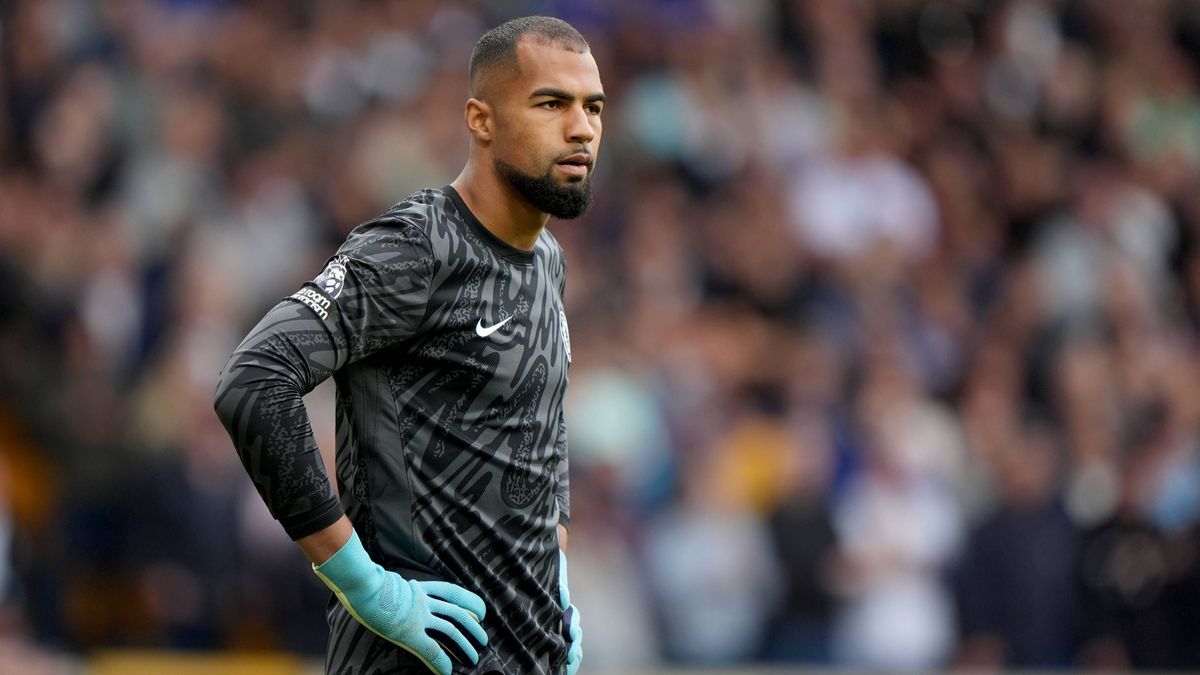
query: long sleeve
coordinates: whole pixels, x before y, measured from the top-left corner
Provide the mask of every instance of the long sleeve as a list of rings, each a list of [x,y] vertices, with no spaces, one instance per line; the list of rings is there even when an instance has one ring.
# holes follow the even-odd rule
[[[565,525],[569,525],[570,512],[569,481],[569,465],[567,447],[567,433],[565,415],[560,416],[558,432],[555,443],[555,451],[561,458],[556,468],[556,482],[555,495],[559,511],[559,522]]]
[[[559,522],[565,526],[569,525],[570,509],[569,463],[565,408],[560,414],[555,442],[555,452],[560,458],[556,471],[556,484],[555,495],[560,514]],[[567,273],[565,254],[558,246],[558,265],[555,272],[558,279],[557,286],[560,303],[565,299],[566,272]],[[569,365],[570,361],[570,352],[569,333],[566,323],[565,311],[561,311],[559,317]]]
[[[374,352],[395,345],[414,335],[426,312],[433,262],[428,240],[416,226],[407,223],[382,220],[355,231],[319,276],[270,310],[233,353],[221,375],[213,404],[258,492],[271,512],[294,540],[326,528],[342,516],[342,510],[328,478],[301,397],[343,367]]]

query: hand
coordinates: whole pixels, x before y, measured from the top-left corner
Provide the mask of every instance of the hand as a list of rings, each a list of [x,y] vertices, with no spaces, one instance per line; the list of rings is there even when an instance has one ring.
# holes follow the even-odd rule
[[[563,610],[563,632],[568,644],[567,669],[567,675],[575,675],[579,668],[582,658],[582,634],[578,609],[571,604],[568,583],[567,561],[564,552],[560,549],[559,587],[560,597],[560,604]]]
[[[452,665],[450,657],[429,632],[434,631],[449,639],[476,665],[479,659],[478,651],[464,633],[464,628],[480,645],[487,645],[488,638],[480,623],[486,612],[484,603],[478,596],[454,584],[435,581],[411,581],[384,569],[370,559],[356,532],[352,532],[348,541],[331,557],[322,564],[313,566],[315,572],[334,592],[343,606],[362,624],[375,633],[414,654],[431,670],[442,675],[451,675]]]

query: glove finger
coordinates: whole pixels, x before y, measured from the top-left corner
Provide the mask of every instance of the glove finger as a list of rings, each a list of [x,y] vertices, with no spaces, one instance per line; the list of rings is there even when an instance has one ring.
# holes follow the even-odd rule
[[[487,645],[489,640],[488,636],[478,620],[468,611],[452,603],[430,598],[428,607],[430,612],[453,622],[462,628],[466,629],[475,640],[482,645]]]
[[[486,607],[482,599],[477,595],[460,586],[446,582],[434,581],[419,582],[426,594],[436,597],[459,606],[475,615],[478,620],[484,620],[486,613]]]
[[[409,645],[403,645],[419,657],[430,668],[441,675],[452,675],[452,663],[450,658],[437,642],[427,635],[419,635],[413,639]]]
[[[432,616],[429,621],[426,628],[437,632],[449,638],[473,664],[478,664],[479,658],[479,653],[467,638],[450,622],[437,616]]]
[[[574,644],[578,644],[582,638],[582,625],[580,613],[576,607],[572,605],[568,609],[568,614],[564,615],[567,623],[570,641]]]
[[[577,642],[568,650],[567,665],[568,675],[573,675],[578,669],[582,660],[582,648]]]

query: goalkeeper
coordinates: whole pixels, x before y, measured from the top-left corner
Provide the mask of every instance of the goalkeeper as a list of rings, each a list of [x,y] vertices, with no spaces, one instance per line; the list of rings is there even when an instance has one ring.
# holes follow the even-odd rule
[[[422,190],[355,229],[315,279],[272,308],[237,348],[222,373],[214,404],[249,474],[274,517],[312,560],[315,572],[333,591],[327,613],[330,632],[326,660],[328,673],[441,673],[574,674],[582,657],[578,613],[570,604],[566,571],[568,508],[567,449],[563,403],[571,354],[562,298],[566,271],[562,249],[546,229],[548,217],[578,218],[591,202],[590,178],[599,143],[604,96],[595,62],[583,37],[564,21],[529,16],[503,24],[482,36],[472,52],[465,122],[471,143],[466,167],[450,185]],[[325,473],[301,397],[329,376],[337,383],[337,496]]]

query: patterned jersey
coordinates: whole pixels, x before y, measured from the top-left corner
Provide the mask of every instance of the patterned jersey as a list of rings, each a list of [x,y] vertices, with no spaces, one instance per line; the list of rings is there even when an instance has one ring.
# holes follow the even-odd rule
[[[557,589],[557,524],[568,519],[567,453],[563,404],[571,351],[562,300],[566,269],[562,249],[545,230],[532,251],[515,249],[488,232],[451,186],[417,192],[375,219],[356,228],[317,278],[274,307],[238,347],[221,376],[215,404],[254,483],[270,509],[294,539],[317,532],[347,513],[375,562],[409,579],[450,581],[479,594],[489,607],[483,624],[490,641],[477,672],[557,673],[566,659]],[[366,630],[332,599],[327,667],[330,673],[422,672],[423,668],[413,656]],[[325,476],[301,397],[330,375],[336,382],[338,500]]]

